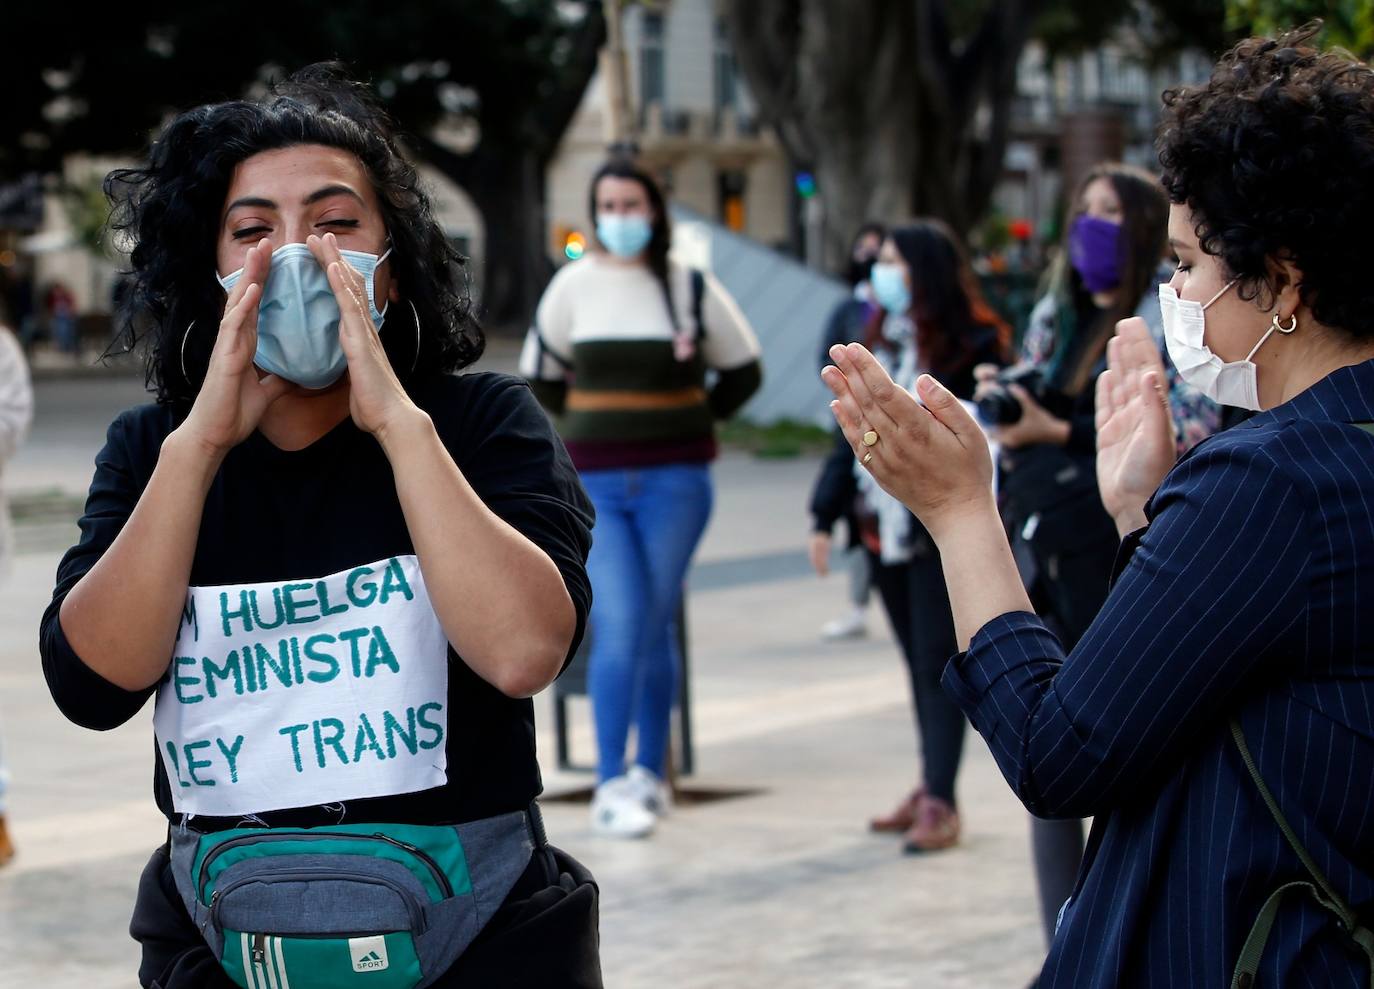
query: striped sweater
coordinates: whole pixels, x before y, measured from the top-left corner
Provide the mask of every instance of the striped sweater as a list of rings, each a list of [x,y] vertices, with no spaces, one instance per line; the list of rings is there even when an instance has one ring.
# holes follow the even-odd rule
[[[647,266],[620,262],[600,254],[591,254],[558,270],[545,292],[521,354],[520,370],[554,418],[577,468],[587,470],[709,461],[715,457],[714,421],[732,415],[753,394],[761,380],[758,343],[746,319],[724,288],[710,274],[698,275],[684,266],[670,263],[671,308],[663,286]]]

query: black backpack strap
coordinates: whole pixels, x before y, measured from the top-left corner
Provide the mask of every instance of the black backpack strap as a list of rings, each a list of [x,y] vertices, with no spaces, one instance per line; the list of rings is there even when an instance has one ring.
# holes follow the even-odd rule
[[[1370,987],[1374,989],[1374,932],[1363,925],[1355,913],[1329,882],[1291,828],[1255,764],[1238,721],[1233,718],[1230,722],[1231,735],[1249,774],[1277,826],[1309,875],[1311,882],[1299,880],[1287,883],[1272,893],[1262,907],[1243,946],[1231,983],[1232,989],[1250,989],[1254,984],[1264,950],[1284,897],[1291,891],[1306,892],[1322,907],[1335,916],[1340,927],[1368,957],[1370,968]],[[1374,434],[1374,424],[1360,424],[1362,428]]]
[[[543,364],[543,357],[547,355],[565,371],[571,370],[572,364],[549,345],[541,329],[536,325],[531,327],[537,342],[538,350],[536,374]]]
[[[694,339],[698,341],[705,335],[705,326],[703,314],[706,283],[704,274],[700,269],[692,268],[689,273],[691,300],[690,314],[694,323]],[[680,330],[678,311],[674,302],[673,293],[666,279],[663,284],[665,300],[674,330]]]
[[[705,335],[706,329],[703,314],[706,283],[704,274],[700,269],[691,269],[692,315],[695,325],[695,337],[699,342]]]

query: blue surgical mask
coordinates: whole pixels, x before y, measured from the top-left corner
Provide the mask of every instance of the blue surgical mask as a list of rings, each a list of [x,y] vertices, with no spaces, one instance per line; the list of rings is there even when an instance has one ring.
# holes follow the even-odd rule
[[[647,217],[641,214],[611,214],[598,217],[596,228],[598,240],[611,253],[623,258],[637,257],[649,244],[653,235],[652,227]]]
[[[881,307],[890,313],[899,315],[904,314],[911,308],[911,295],[902,266],[894,263],[884,263],[880,262],[873,265],[870,277],[870,281],[875,299]]]
[[[348,365],[338,336],[341,314],[326,273],[304,243],[285,244],[273,252],[259,307],[257,348],[254,363],[264,370],[309,389],[322,389],[336,382]],[[386,311],[376,309],[374,277],[376,268],[391,252],[389,248],[382,256],[341,249],[341,258],[364,278],[371,319],[375,328],[380,330]],[[216,280],[228,293],[242,276],[243,268]]]

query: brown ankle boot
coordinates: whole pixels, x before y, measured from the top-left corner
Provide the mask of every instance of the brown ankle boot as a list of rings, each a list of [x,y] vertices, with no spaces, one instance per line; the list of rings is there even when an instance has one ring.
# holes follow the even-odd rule
[[[908,830],[915,824],[917,817],[917,810],[925,795],[925,787],[918,787],[903,799],[889,814],[871,819],[870,830],[879,833],[900,833]]]
[[[904,836],[904,851],[912,854],[946,849],[958,843],[960,832],[960,823],[957,811],[950,803],[940,798],[926,795],[917,810],[916,821]]]
[[[14,856],[15,850],[6,825],[6,818],[0,814],[0,866],[7,864]]]

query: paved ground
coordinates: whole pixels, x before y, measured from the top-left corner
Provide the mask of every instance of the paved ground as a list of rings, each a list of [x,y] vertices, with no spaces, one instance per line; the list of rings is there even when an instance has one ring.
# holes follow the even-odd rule
[[[601,881],[605,982],[613,989],[733,989],[737,987],[1020,987],[1030,979],[1042,950],[1033,905],[1024,813],[1010,796],[980,739],[970,736],[959,790],[967,824],[963,847],[931,858],[902,857],[895,842],[867,835],[862,824],[911,784],[916,767],[905,676],[875,607],[870,639],[839,645],[821,644],[815,630],[842,607],[842,577],[823,582],[803,574],[804,504],[815,464],[806,460],[768,462],[732,454],[717,465],[718,509],[699,556],[690,611],[698,771],[691,786],[759,791],[754,795],[681,808],[651,841],[627,844],[598,840],[588,832],[585,805],[551,801],[546,811],[552,838],[588,864]],[[137,955],[126,931],[134,884],[163,827],[150,799],[150,708],[117,731],[97,736],[65,723],[48,698],[36,660],[35,629],[50,588],[65,523],[30,530],[0,602],[0,707],[14,781],[10,804],[21,855],[0,879],[0,987],[133,987]],[[45,379],[39,383],[40,412],[33,438],[6,476],[10,489],[81,492],[112,412],[139,398],[137,380],[99,377]],[[555,770],[548,698],[540,698],[540,743],[550,795],[585,786],[586,776]],[[592,752],[584,705],[574,702],[574,753],[585,760]]]

